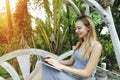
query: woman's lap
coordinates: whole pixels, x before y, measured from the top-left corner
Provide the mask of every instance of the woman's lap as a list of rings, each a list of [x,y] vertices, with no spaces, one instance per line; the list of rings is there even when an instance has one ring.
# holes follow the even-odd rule
[[[45,80],[76,80],[74,76],[67,73],[63,71],[59,71],[49,67],[45,65],[42,65],[42,79]]]

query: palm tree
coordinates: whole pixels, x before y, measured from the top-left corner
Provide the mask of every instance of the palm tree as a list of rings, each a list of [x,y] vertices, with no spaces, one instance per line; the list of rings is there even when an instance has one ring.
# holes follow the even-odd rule
[[[47,16],[46,17],[45,23],[42,19],[36,18],[35,19],[37,26],[36,25],[36,30],[35,30],[38,37],[35,37],[39,40],[36,42],[40,42],[39,44],[40,48],[41,46],[43,50],[44,47],[44,49],[54,53],[56,54],[60,54],[62,50],[62,46],[65,36],[65,35],[68,30],[68,28],[67,28],[64,30],[63,31],[60,29],[62,24],[61,25],[61,20],[63,15],[62,10],[63,12],[63,4],[64,0],[52,0],[52,5],[50,4],[49,0],[43,0],[41,3],[41,7],[42,5],[45,10]],[[51,10],[50,6],[51,8],[51,6],[54,8]]]
[[[8,34],[9,36],[8,37],[9,41],[7,42],[11,42],[11,40],[13,36],[13,30],[12,21],[10,8],[9,0],[6,0],[6,9],[8,22],[9,33]]]
[[[17,36],[18,36],[19,42],[22,37],[23,35],[25,39],[28,43],[30,47],[31,45],[32,47],[32,45],[31,41],[32,42],[31,36],[32,34],[31,21],[31,17],[28,11],[28,9],[27,4],[28,0],[18,0],[16,7],[15,13],[13,15],[14,21],[17,28],[18,26],[18,30],[17,34],[14,35]]]

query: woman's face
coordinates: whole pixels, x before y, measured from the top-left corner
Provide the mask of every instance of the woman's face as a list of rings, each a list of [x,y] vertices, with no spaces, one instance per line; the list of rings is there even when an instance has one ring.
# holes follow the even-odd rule
[[[85,38],[87,36],[89,29],[87,26],[85,26],[83,22],[79,20],[75,23],[76,33],[78,34],[79,38]]]

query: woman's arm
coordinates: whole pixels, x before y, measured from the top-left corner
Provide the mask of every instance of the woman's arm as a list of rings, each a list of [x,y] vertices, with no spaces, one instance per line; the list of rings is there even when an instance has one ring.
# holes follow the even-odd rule
[[[62,64],[60,68],[67,72],[77,76],[79,76],[83,78],[89,78],[97,65],[102,51],[102,47],[101,44],[96,44],[93,49],[91,55],[91,56],[85,68],[86,69],[80,70],[82,69],[77,69],[73,68],[63,65]],[[60,65],[59,64],[59,66],[60,66]]]
[[[74,61],[74,55],[72,54],[72,56],[70,57],[70,59],[67,59],[67,60],[58,60],[59,63],[64,65],[70,65],[73,64]],[[43,58],[47,61],[48,60],[49,63],[49,60],[54,59],[52,56],[48,55]],[[50,59],[48,60],[48,59]]]
[[[101,44],[96,44],[93,48],[90,58],[85,68],[86,69],[76,69],[65,65],[61,64],[56,60],[52,58],[51,59],[47,59],[45,60],[49,62],[48,63],[52,64],[54,66],[63,70],[68,73],[70,73],[77,76],[84,78],[89,78],[97,65],[102,51],[102,47]]]
[[[59,60],[59,64],[60,63],[64,65],[69,65],[73,64],[74,60],[74,55],[72,54],[71,58],[67,60]]]

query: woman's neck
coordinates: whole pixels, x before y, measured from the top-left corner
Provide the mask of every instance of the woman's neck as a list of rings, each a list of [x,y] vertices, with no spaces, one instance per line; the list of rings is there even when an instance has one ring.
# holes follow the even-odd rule
[[[86,45],[85,41],[83,41],[80,46],[79,48],[80,50],[84,50],[85,49],[85,45]]]

